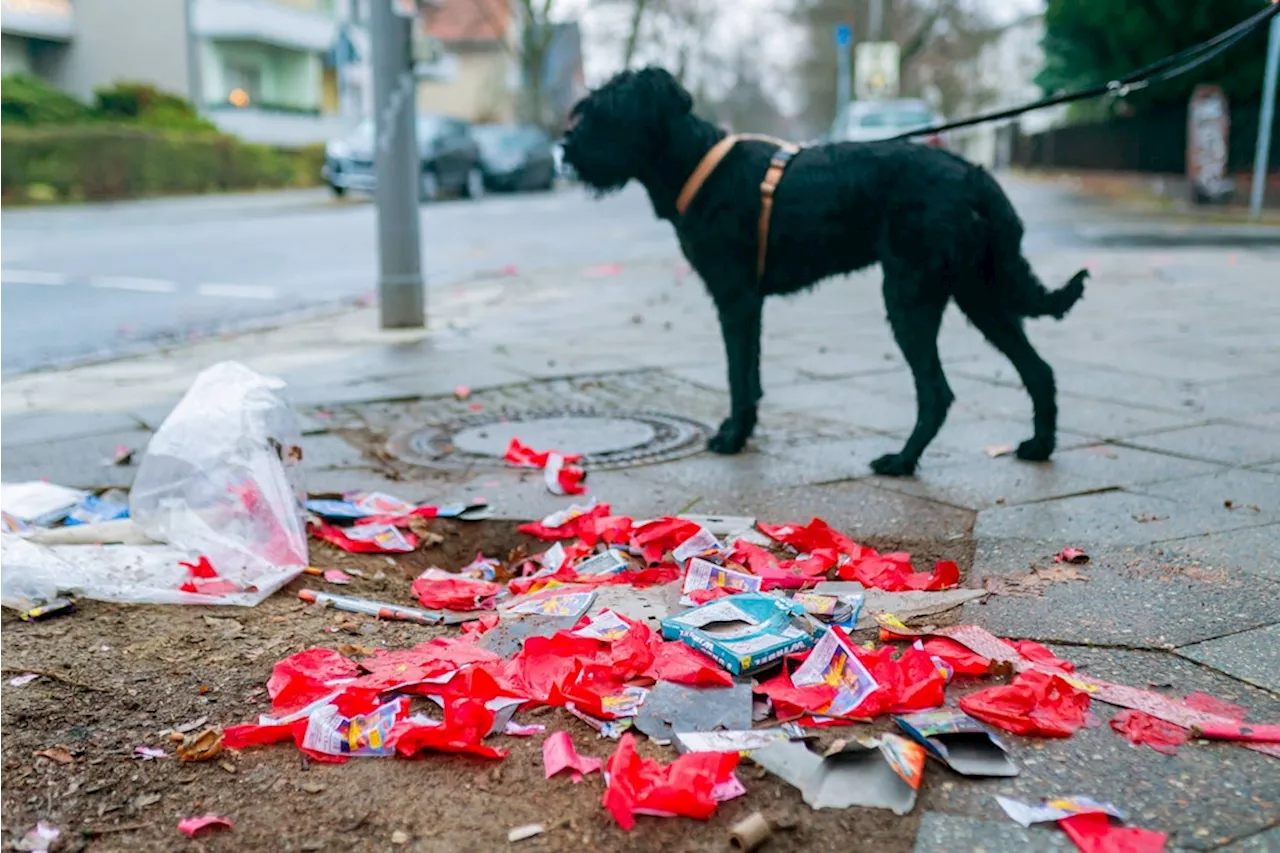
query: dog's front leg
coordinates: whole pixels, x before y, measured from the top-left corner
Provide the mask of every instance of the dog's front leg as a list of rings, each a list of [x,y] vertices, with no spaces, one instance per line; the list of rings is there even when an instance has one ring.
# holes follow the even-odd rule
[[[716,299],[717,308],[726,350],[731,407],[730,415],[722,423],[717,433],[708,442],[708,449],[720,454],[735,454],[742,450],[755,428],[757,416],[757,405],[762,395],[759,373],[761,322],[763,298],[751,285]]]

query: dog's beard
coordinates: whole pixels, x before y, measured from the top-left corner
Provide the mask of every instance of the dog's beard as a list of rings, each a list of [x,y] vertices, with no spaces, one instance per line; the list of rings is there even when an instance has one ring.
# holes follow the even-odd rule
[[[630,171],[608,157],[600,157],[580,143],[566,150],[565,155],[565,163],[573,172],[578,180],[591,191],[593,196],[602,197],[620,191],[632,178]]]

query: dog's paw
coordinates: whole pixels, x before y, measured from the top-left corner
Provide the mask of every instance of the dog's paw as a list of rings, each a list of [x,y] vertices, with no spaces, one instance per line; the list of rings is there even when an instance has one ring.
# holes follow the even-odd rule
[[[885,476],[909,476],[913,474],[915,469],[915,462],[906,458],[901,454],[887,454],[871,462],[871,467],[874,473]]]
[[[722,422],[717,433],[708,440],[707,446],[710,451],[723,455],[732,455],[738,453],[744,448],[751,430],[744,428],[732,418],[727,418]]]
[[[1045,439],[1038,437],[1034,437],[1021,443],[1017,448],[1016,455],[1019,460],[1041,462],[1049,460],[1054,450],[1054,443],[1052,439]]]

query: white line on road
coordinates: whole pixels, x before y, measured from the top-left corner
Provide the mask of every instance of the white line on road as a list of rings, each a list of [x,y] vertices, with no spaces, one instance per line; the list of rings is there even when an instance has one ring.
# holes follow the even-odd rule
[[[172,281],[160,279],[118,276],[106,276],[91,278],[88,285],[95,288],[157,293],[171,293],[177,291],[177,285]]]
[[[0,283],[7,284],[19,284],[49,286],[61,286],[68,283],[69,278],[66,274],[26,270],[2,270],[0,274]]]
[[[265,301],[278,299],[279,295],[274,287],[262,285],[218,284],[200,284],[196,292],[203,296],[239,299],[261,300]]]

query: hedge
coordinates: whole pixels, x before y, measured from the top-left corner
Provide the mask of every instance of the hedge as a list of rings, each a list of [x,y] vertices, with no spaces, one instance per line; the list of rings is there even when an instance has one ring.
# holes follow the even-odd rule
[[[122,199],[164,195],[317,185],[324,151],[319,145],[298,151],[287,151],[245,142],[224,134],[93,124],[31,128],[7,125],[0,141],[0,181],[4,203]]]

